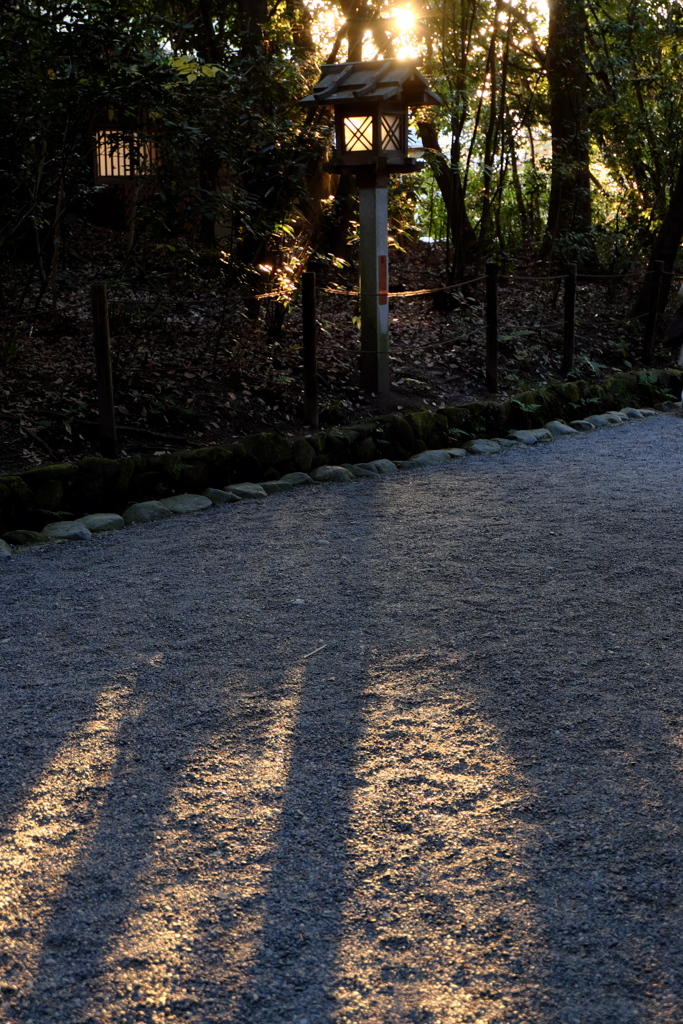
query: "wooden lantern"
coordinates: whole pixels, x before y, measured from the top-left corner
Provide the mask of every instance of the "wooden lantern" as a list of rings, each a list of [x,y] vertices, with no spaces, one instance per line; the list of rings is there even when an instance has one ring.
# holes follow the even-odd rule
[[[355,173],[359,188],[360,245],[359,250],[360,304],[360,371],[363,388],[374,393],[388,394],[390,386],[388,307],[388,182],[390,173],[405,173],[421,170],[422,166],[408,150],[408,108],[442,103],[413,62],[388,59],[323,66],[320,79],[313,91],[302,103],[329,106],[334,108],[336,147],[328,169],[335,173]]]
[[[390,59],[323,66],[320,79],[311,95],[302,100],[302,104],[328,105],[334,107],[336,146],[329,169],[337,173],[350,172],[406,173],[418,170],[423,166],[410,155],[408,147],[408,111],[410,107],[440,104],[441,100],[430,88],[428,82],[417,69],[414,62]]]

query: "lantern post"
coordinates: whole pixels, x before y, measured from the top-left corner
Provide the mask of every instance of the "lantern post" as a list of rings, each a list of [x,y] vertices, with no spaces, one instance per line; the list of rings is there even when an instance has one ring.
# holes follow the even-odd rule
[[[359,251],[360,331],[360,371],[362,387],[366,390],[383,394],[388,393],[390,387],[388,297],[389,284],[388,271],[388,174],[368,172],[357,174],[359,193],[359,210],[360,228]]]
[[[388,394],[390,387],[389,337],[388,183],[390,173],[410,173],[423,167],[408,151],[408,108],[442,103],[412,62],[389,59],[322,66],[320,80],[311,95],[301,103],[331,106],[334,110],[336,147],[327,169],[335,173],[355,173],[359,189],[360,248],[359,262],[361,337],[360,371],[363,389],[380,394]]]

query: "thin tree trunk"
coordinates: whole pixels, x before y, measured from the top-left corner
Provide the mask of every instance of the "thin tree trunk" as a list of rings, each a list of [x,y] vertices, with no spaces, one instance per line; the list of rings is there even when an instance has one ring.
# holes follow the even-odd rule
[[[491,189],[493,178],[493,163],[495,158],[497,134],[498,115],[498,81],[496,52],[498,16],[500,8],[500,1],[496,6],[492,27],[492,34],[487,59],[487,68],[490,80],[489,114],[485,137],[483,175],[483,188],[482,209],[479,233],[480,246],[486,244],[489,236],[489,228],[491,205]]]
[[[456,273],[461,274],[466,264],[475,253],[477,245],[476,235],[469,219],[465,205],[465,194],[460,177],[459,168],[450,165],[440,150],[436,125],[430,121],[420,121],[417,126],[423,146],[432,153],[432,169],[443,198],[447,213],[455,254]]]

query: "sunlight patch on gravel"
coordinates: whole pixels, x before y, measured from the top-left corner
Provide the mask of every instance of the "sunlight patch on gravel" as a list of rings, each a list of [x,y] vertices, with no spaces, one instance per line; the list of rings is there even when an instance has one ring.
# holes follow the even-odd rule
[[[371,699],[357,753],[358,783],[352,806],[350,851],[355,869],[352,900],[346,904],[338,973],[341,1018],[375,1022],[421,1019],[448,1024],[501,1019],[522,994],[521,964],[516,959],[518,939],[528,942],[534,927],[525,897],[524,826],[514,819],[515,810],[529,799],[528,791],[494,726],[482,717],[461,682],[464,667],[458,655],[436,665],[433,654],[428,651],[387,660],[374,668],[366,696]],[[530,978],[523,982],[528,995]]]
[[[92,718],[68,737],[32,789],[18,814],[8,823],[0,845],[0,927],[14,940],[4,948],[19,969],[12,984],[17,992],[29,992],[40,967],[40,960],[45,957],[44,936],[50,924],[54,906],[61,897],[74,865],[83,855],[99,826],[105,792],[119,754],[117,741],[122,722],[140,714],[141,706],[135,702],[130,706],[132,688],[112,687],[101,694]]]
[[[279,827],[278,795],[284,791],[288,774],[293,726],[296,718],[303,671],[298,665],[283,673],[284,696],[266,703],[248,680],[225,679],[225,690],[234,700],[236,715],[267,716],[257,744],[235,745],[235,734],[217,734],[191,754],[179,775],[156,835],[150,837],[150,852],[137,881],[137,898],[114,943],[104,953],[97,997],[87,1009],[101,1021],[117,1021],[126,1013],[132,995],[141,1013],[184,1016],[199,1007],[200,999],[191,981],[209,970],[213,985],[222,991],[222,1013],[242,997],[249,967],[257,954],[262,928],[262,904],[269,887],[273,850]],[[270,807],[260,806],[265,793],[274,796]]]

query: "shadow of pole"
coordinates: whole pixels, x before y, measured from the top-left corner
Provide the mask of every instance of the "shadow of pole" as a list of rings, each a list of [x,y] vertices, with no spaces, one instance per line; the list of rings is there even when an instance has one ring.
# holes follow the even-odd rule
[[[343,925],[343,907],[353,891],[347,864],[350,819],[355,786],[356,750],[362,727],[364,676],[362,668],[340,656],[322,659],[309,667],[302,688],[297,722],[292,740],[291,757],[278,837],[273,854],[269,888],[263,900],[260,945],[233,1020],[255,1022],[314,1021],[318,1024],[332,1019],[335,968]]]

